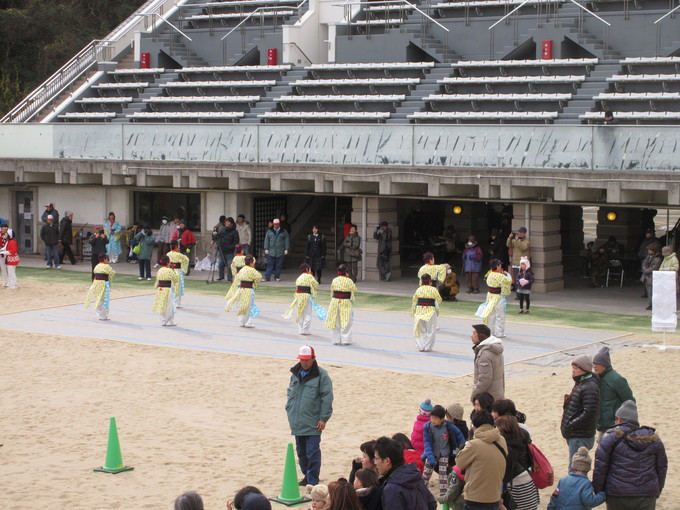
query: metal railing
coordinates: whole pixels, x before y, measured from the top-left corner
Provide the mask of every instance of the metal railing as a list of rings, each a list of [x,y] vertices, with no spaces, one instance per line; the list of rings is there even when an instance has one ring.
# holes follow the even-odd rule
[[[113,58],[132,43],[134,31],[142,26],[146,16],[158,11],[161,15],[166,4],[175,5],[176,0],[149,0],[133,14],[120,24],[103,40],[93,40],[87,45],[75,56],[35,89],[1,119],[0,123],[11,123],[28,122],[52,99],[75,81],[80,75],[91,67],[95,62],[109,60]],[[178,0],[178,5],[187,0]]]
[[[661,49],[661,26],[662,28],[661,22],[668,18],[673,18],[676,11],[680,10],[680,4],[665,14],[654,22],[657,30],[656,37],[656,55],[660,57]]]
[[[374,6],[384,4],[393,5],[400,4],[400,10],[401,28],[406,20],[406,12],[411,10],[420,15],[420,37],[424,44],[426,34],[431,35],[429,29],[433,23],[445,31],[444,43],[444,59],[448,58],[449,51],[448,36],[451,30],[418,7],[407,0],[386,0],[384,1],[363,1],[353,2],[347,1],[340,4],[331,4],[345,8],[344,17],[345,23],[348,28],[348,36],[352,36],[352,27],[357,25],[352,25],[352,18],[357,14],[364,12],[368,18],[370,11],[366,11],[363,6]],[[386,32],[389,26],[388,21],[390,17],[386,9],[384,27]],[[360,10],[356,13],[352,12],[351,6],[360,6]],[[379,20],[374,21],[379,22],[372,25],[374,26],[380,26]],[[367,37],[371,36],[367,26]]]
[[[583,43],[585,39],[584,18],[584,13],[588,14],[605,24],[603,44],[603,55],[606,59],[608,52],[608,30],[611,24],[575,0],[545,0],[536,5],[536,27],[542,27],[544,22],[553,21],[556,25],[560,24],[559,8],[561,4],[570,2],[579,8],[579,14],[577,20],[577,35],[579,43]],[[519,44],[519,29],[517,13],[532,0],[525,0],[522,2],[491,25],[488,29],[490,33],[490,38],[489,59],[495,59],[495,35],[494,30],[500,23],[504,22],[508,23],[511,16],[515,15],[513,27],[513,45]],[[547,6],[544,12],[541,7],[544,3]]]
[[[241,28],[241,53],[246,53],[246,32],[244,26],[247,21],[253,18],[256,14],[260,14],[260,22],[259,26],[260,32],[260,37],[264,36],[265,22],[264,12],[274,10],[274,11],[284,9],[279,5],[275,6],[263,6],[257,8],[251,12],[225,35],[221,39],[222,44],[223,62],[224,66],[228,64],[227,49],[227,38],[238,29]],[[293,8],[293,9],[297,11],[296,15],[300,16],[302,7],[306,5],[309,0],[303,0],[302,2]],[[273,16],[273,28],[276,29],[278,16]]]
[[[288,41],[290,42],[284,42],[283,45],[289,45],[294,46],[307,61],[308,61],[309,65],[310,65],[314,63],[300,47],[297,43],[293,41]]]

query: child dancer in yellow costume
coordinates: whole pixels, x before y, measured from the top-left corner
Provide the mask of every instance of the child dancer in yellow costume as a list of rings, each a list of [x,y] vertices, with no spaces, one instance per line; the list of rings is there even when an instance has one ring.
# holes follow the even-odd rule
[[[505,338],[505,316],[506,300],[505,296],[510,295],[512,283],[512,278],[509,273],[503,270],[501,262],[495,258],[489,261],[490,269],[486,276],[486,282],[488,287],[488,291],[482,312],[479,316],[484,320],[484,323],[489,325],[493,336],[500,338]]]
[[[239,327],[254,328],[253,319],[261,313],[255,304],[255,291],[259,282],[262,278],[262,274],[254,268],[255,260],[252,255],[245,256],[245,266],[239,270],[233,281],[238,282],[238,289],[234,294],[227,302],[226,311],[230,311],[235,303],[239,304],[237,315],[240,319]]]
[[[179,276],[174,270],[167,267],[170,263],[167,255],[161,257],[159,262],[162,267],[157,272],[155,285],[156,289],[156,294],[152,310],[153,313],[158,313],[161,317],[161,325],[170,327],[175,325],[174,318],[176,310],[173,287],[176,287],[179,283]]]
[[[226,300],[229,300],[239,288],[236,280],[236,276],[239,271],[246,265],[245,260],[246,256],[242,253],[244,249],[242,244],[239,243],[235,245],[235,255],[230,266],[232,274],[232,281],[228,292],[225,297]],[[257,260],[253,257],[254,264]]]
[[[430,285],[436,288],[439,284],[443,283],[446,278],[447,273],[446,264],[434,264],[434,255],[430,252],[426,252],[423,256],[424,265],[418,270],[418,278],[421,279],[424,274],[428,274],[431,278]]]
[[[173,288],[175,304],[176,308],[182,308],[181,301],[184,291],[185,284],[184,279],[184,275],[188,272],[189,266],[189,258],[180,252],[179,242],[176,240],[172,240],[170,244],[171,251],[166,254],[171,265],[169,266],[178,274],[178,282]]]
[[[98,262],[93,271],[94,278],[86,298],[85,307],[89,307],[91,303],[96,310],[98,320],[109,321],[110,283],[116,273],[108,263],[108,258],[107,254],[103,253],[98,256]]]
[[[442,299],[440,293],[435,287],[431,286],[431,276],[427,273],[422,275],[421,280],[421,285],[416,291],[413,297],[411,313],[415,320],[414,327],[414,336],[418,347],[421,352],[430,352],[434,346],[437,326],[437,313]]]
[[[309,264],[304,263],[300,265],[301,275],[295,280],[296,290],[294,299],[284,316],[287,319],[291,317],[294,311],[296,312],[296,320],[300,335],[311,335],[311,329],[312,313],[314,309],[314,299],[317,295],[317,291],[319,284],[313,275]]]
[[[355,284],[347,275],[347,264],[341,264],[338,268],[338,276],[334,278],[331,284],[332,297],[325,323],[325,327],[331,330],[331,338],[334,345],[350,345],[352,337],[351,333],[353,322],[353,318],[352,303],[354,299],[354,292],[358,291]]]

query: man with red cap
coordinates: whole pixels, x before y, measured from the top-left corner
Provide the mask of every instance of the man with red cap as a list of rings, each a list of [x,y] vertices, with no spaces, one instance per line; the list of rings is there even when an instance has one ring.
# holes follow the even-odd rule
[[[303,477],[299,484],[303,486],[308,484],[315,485],[319,484],[319,476],[321,463],[320,436],[332,414],[333,392],[332,382],[326,370],[318,366],[314,348],[308,345],[303,345],[300,349],[297,357],[299,361],[291,370],[291,378],[287,393],[287,402],[285,408],[292,433],[296,440],[296,446],[299,464]]]

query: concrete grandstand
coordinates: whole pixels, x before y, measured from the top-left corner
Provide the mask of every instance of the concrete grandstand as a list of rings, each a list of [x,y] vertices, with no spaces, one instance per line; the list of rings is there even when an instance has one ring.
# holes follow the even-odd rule
[[[560,289],[567,272],[580,269],[584,240],[583,207],[597,207],[597,238],[603,241],[613,234],[623,247],[622,261],[630,277],[637,271],[637,247],[645,229],[667,227],[667,243],[675,243],[674,228],[655,210],[680,208],[680,188],[677,131],[680,116],[680,7],[675,0],[530,0],[410,1],[308,0],[150,0],[103,40],[92,42],[2,119],[0,134],[0,216],[9,218],[19,233],[20,250],[31,254],[41,250],[38,236],[41,206],[53,201],[61,212],[70,208],[86,232],[114,210],[122,225],[138,220],[157,228],[162,215],[183,214],[201,239],[200,254],[210,251],[211,230],[219,215],[247,214],[259,249],[268,219],[286,212],[292,225],[294,261],[303,258],[304,239],[314,223],[327,235],[332,264],[346,219],[357,224],[364,244],[362,278],[378,279],[373,229],[381,220],[389,221],[394,230],[393,277],[418,265],[423,251],[435,251],[439,259],[448,257],[443,231],[451,224],[460,235],[474,234],[484,247],[491,228],[502,227],[506,235],[524,225],[529,229],[537,292]],[[613,112],[613,121],[603,119],[605,111]]]

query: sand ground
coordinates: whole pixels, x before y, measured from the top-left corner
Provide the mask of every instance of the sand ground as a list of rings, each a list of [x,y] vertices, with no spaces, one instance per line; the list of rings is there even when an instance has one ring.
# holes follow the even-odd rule
[[[172,349],[88,338],[86,329],[81,337],[27,333],[0,328],[2,350],[0,415],[0,452],[5,509],[65,508],[75,509],[114,509],[171,508],[175,496],[190,488],[201,493],[208,509],[226,509],[226,502],[242,485],[256,485],[271,497],[280,491],[286,445],[291,439],[283,406],[292,361],[247,357],[229,354]],[[358,445],[365,440],[400,431],[409,434],[420,402],[427,396],[444,405],[459,400],[468,414],[471,376],[452,378],[328,364],[319,359],[334,380],[335,410],[322,439],[322,479],[326,482],[348,474],[351,458],[359,454]],[[639,404],[641,423],[657,428],[666,446],[670,464],[666,487],[656,508],[674,510],[680,497],[680,478],[675,463],[680,445],[672,414],[680,393],[676,379],[680,362],[680,350],[638,346],[613,349],[613,366],[629,380]],[[554,366],[520,365],[507,380],[507,394],[527,416],[534,440],[552,462],[558,478],[566,474],[567,448],[559,433],[562,396],[572,385],[568,361]],[[0,290],[1,314],[82,302],[87,288],[86,284],[50,284],[24,279],[19,291]],[[91,472],[105,461],[109,417],[116,416],[124,463],[136,469],[118,476]],[[661,335],[634,334],[630,342],[660,341]],[[680,346],[680,335],[667,335],[667,344]],[[116,295],[132,296],[149,292],[125,290]],[[550,490],[543,490],[541,508],[546,508]]]

